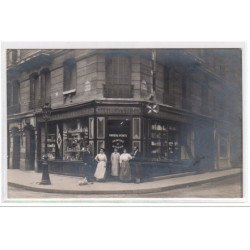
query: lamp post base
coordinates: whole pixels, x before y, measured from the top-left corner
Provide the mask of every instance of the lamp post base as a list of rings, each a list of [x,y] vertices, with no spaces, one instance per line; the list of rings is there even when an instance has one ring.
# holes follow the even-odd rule
[[[42,178],[41,182],[38,184],[43,185],[51,185],[51,183],[49,175],[48,164],[47,160],[44,160],[43,164],[42,162],[43,167]]]
[[[43,180],[38,184],[41,185],[51,185],[51,184],[50,180]]]

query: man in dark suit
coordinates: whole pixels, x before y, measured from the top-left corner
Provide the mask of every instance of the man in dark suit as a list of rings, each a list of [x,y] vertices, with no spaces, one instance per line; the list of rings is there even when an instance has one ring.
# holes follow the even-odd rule
[[[132,156],[133,157],[131,161],[133,169],[133,174],[135,183],[139,184],[140,182],[141,184],[142,172],[142,168],[141,164],[142,156],[141,152],[140,152],[138,147],[134,147],[134,150]]]
[[[86,180],[92,182],[94,178],[93,175],[94,174],[93,167],[93,158],[91,153],[89,149],[89,148],[88,144],[87,146],[83,148],[82,155],[83,166],[83,170],[84,178],[88,179]]]

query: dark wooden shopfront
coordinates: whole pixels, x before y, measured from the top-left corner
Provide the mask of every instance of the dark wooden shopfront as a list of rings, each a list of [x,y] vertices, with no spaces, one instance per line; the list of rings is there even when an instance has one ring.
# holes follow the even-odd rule
[[[58,146],[56,131],[60,131],[62,143],[61,149],[64,147],[63,156],[61,151],[60,157],[50,161],[50,171],[63,174],[82,176],[82,168],[81,158],[75,156],[79,154],[84,144],[78,138],[79,148],[74,151],[74,156],[71,160],[64,154],[72,149],[65,148],[64,141],[67,138],[68,143],[72,139],[65,137],[70,131],[65,132],[63,127],[65,123],[77,121],[89,130],[85,133],[87,142],[90,146],[94,157],[99,152],[100,148],[105,148],[108,159],[116,146],[121,154],[125,147],[130,154],[134,146],[138,146],[142,152],[143,156],[142,164],[144,169],[145,177],[191,171],[193,170],[191,165],[192,157],[184,158],[182,152],[185,145],[183,143],[183,135],[186,130],[186,126],[191,127],[195,129],[194,122],[192,122],[193,117],[181,112],[177,114],[166,108],[161,108],[159,114],[152,116],[145,114],[143,109],[144,105],[117,105],[117,107],[109,105],[96,105],[90,104],[93,106],[74,110],[70,115],[69,111],[59,114],[55,113],[50,122],[52,124],[58,124],[58,129],[54,128],[54,137],[56,152],[59,152],[57,148]],[[77,124],[70,133],[77,133],[82,134],[82,131],[74,131],[80,129]],[[210,130],[209,134],[213,133]]]

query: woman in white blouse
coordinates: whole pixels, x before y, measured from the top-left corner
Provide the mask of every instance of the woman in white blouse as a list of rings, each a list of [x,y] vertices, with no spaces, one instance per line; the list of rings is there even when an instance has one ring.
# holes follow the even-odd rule
[[[132,179],[131,170],[129,162],[132,158],[132,157],[129,153],[128,154],[126,149],[124,149],[123,152],[120,157],[120,172],[119,177],[120,181],[125,182],[130,182]]]
[[[97,181],[105,181],[106,173],[107,158],[105,154],[103,149],[100,149],[100,153],[96,155],[95,159],[98,163],[97,164],[96,170],[94,176],[95,177]]]

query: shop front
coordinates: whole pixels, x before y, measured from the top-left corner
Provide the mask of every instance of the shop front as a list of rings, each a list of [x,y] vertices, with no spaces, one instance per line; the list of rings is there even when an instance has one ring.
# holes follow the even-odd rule
[[[97,154],[102,147],[104,149],[108,159],[116,147],[121,154],[125,148],[129,153],[137,146],[142,153],[143,157],[142,163],[145,176],[191,171],[193,167],[189,164],[194,156],[195,143],[193,126],[190,118],[181,114],[173,114],[164,110],[153,116],[146,114],[142,103],[124,103],[117,105],[106,103],[93,103],[87,106],[72,110],[64,111],[54,111],[48,126],[48,148],[50,171],[56,173],[82,176],[83,172],[81,161],[81,152],[84,146],[89,145],[93,157]],[[42,156],[44,151],[44,126],[42,121],[38,116],[38,123],[40,134],[40,156]]]

